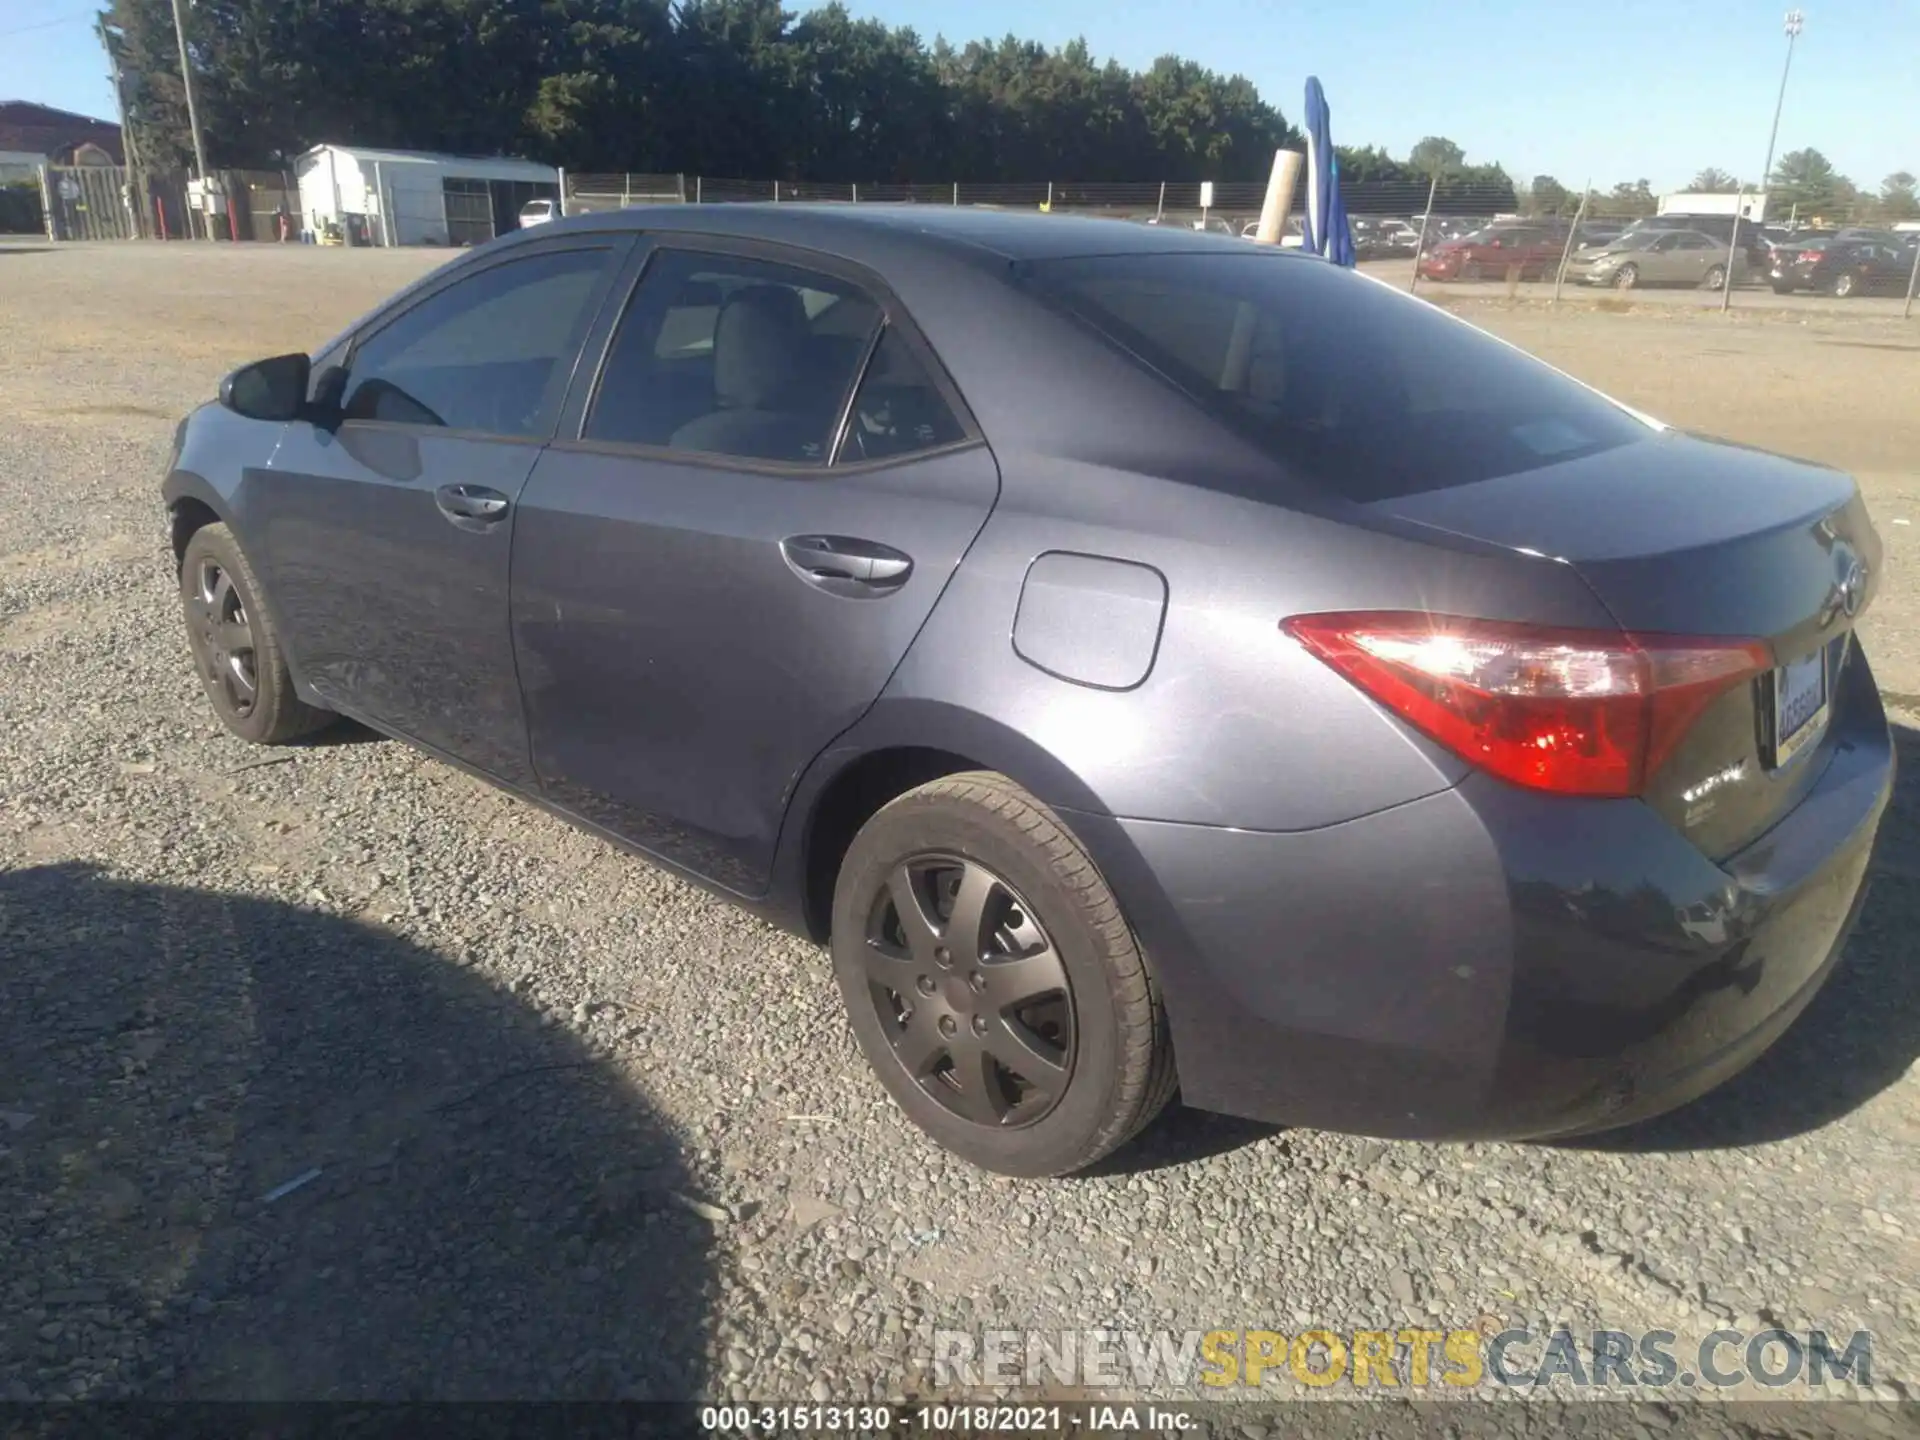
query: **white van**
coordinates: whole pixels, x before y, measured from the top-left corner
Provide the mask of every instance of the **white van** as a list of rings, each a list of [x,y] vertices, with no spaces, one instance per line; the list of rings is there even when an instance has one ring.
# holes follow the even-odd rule
[[[524,228],[548,222],[556,217],[556,201],[549,199],[536,199],[529,202],[520,209],[518,218],[519,226]]]

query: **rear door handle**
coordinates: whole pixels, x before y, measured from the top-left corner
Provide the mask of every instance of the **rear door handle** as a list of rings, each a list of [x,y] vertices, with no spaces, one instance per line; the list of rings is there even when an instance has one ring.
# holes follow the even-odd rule
[[[909,556],[889,546],[853,537],[829,535],[802,535],[781,541],[782,556],[797,575],[817,588],[849,598],[869,598],[897,591],[910,575],[913,563]]]
[[[475,529],[488,527],[502,519],[511,507],[507,495],[487,487],[467,484],[451,484],[439,487],[435,493],[437,506],[448,519],[461,528]]]

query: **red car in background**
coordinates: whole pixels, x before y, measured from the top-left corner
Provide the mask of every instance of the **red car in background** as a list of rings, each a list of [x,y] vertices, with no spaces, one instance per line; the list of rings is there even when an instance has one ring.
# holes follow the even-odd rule
[[[1486,228],[1434,246],[1419,260],[1419,276],[1438,281],[1504,278],[1510,269],[1519,268],[1521,280],[1547,279],[1556,273],[1566,246],[1566,231],[1540,227],[1506,225]]]

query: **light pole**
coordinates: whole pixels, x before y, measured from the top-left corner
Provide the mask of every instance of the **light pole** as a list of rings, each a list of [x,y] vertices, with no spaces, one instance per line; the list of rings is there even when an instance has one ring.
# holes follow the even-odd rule
[[[1766,221],[1767,197],[1770,191],[1772,167],[1778,131],[1795,42],[1803,27],[1804,16],[1802,11],[1796,9],[1786,12],[1784,19],[1784,32],[1787,38],[1787,51],[1767,149],[1767,156],[1761,177],[1761,223]]]

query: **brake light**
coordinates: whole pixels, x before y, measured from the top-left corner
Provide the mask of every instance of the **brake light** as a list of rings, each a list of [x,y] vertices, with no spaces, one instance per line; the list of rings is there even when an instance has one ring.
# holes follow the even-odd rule
[[[1805,263],[1815,263],[1819,261],[1823,252],[1817,249],[1809,249],[1800,251],[1797,257],[1798,262]]]
[[[1764,642],[1542,627],[1414,612],[1348,612],[1297,616],[1282,622],[1286,632],[1380,703],[1463,758],[1516,785],[1567,795],[1626,797],[1640,794],[1708,704],[1738,683],[1771,668],[1771,652]]]

